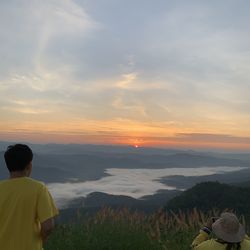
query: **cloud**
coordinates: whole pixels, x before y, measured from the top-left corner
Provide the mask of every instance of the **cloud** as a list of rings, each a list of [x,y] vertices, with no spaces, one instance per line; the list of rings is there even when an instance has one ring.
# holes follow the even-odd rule
[[[31,74],[35,74],[39,77],[48,76],[50,74],[60,74],[72,70],[72,66],[67,61],[67,56],[70,56],[68,52],[76,40],[84,41],[84,39],[91,30],[97,28],[97,24],[88,16],[83,8],[81,8],[72,1],[66,0],[60,1],[56,0],[46,1],[23,1],[21,5],[18,1],[7,2],[1,3],[2,7],[0,12],[1,16],[1,37],[2,45],[0,49],[0,53],[5,60],[3,64],[1,78],[6,80],[14,74],[25,76]]]
[[[130,85],[134,83],[135,86],[136,84],[137,74],[135,73],[131,73],[127,74],[123,74],[122,77],[123,79],[121,81],[117,82],[117,86],[118,88],[122,88],[127,89],[125,88],[130,88]]]
[[[247,10],[248,3],[244,1],[224,1],[220,2],[216,1],[203,2],[199,1],[156,1],[133,1],[109,0],[105,1],[57,0],[45,1],[2,1],[0,11],[1,44],[0,53],[2,60],[0,71],[0,116],[22,127],[27,123],[57,124],[63,121],[68,125],[72,119],[79,126],[88,120],[96,122],[96,130],[102,130],[98,124],[108,122],[117,130],[116,121],[122,121],[129,126],[130,130],[140,132],[138,124],[150,132],[150,136],[163,134],[167,136],[176,133],[192,132],[218,134],[231,134],[237,136],[250,136],[249,127],[250,92],[249,83],[249,48],[250,38],[248,30],[249,16]],[[164,127],[165,131],[153,128]],[[45,126],[38,126],[43,130]]]
[[[37,1],[24,1],[20,6],[20,2],[16,1],[1,3],[2,7],[0,11],[1,17],[0,27],[2,31],[0,35],[2,43],[0,50],[1,55],[4,60],[1,68],[2,72],[0,75],[0,88],[2,91],[0,94],[2,105],[1,106],[2,112],[11,112],[31,114],[42,114],[50,110],[50,112],[58,112],[58,103],[64,103],[67,98],[73,90],[69,89],[69,83],[76,84],[73,78],[74,65],[67,62],[68,52],[76,40],[84,41],[88,33],[98,26],[86,13],[84,9],[79,6],[72,1],[65,0],[61,1],[56,0],[50,1],[45,0],[41,2]],[[9,20],[10,25],[6,25]],[[19,105],[21,101],[24,105]]]
[[[174,186],[166,185],[159,182],[157,180],[165,176],[173,176],[177,175],[188,176],[198,176],[211,175],[217,173],[222,173],[238,171],[244,168],[237,167],[205,167],[199,168],[178,168],[156,169],[108,169],[106,171],[109,176],[96,181],[90,181],[79,183],[80,182],[72,183],[54,183],[48,184],[48,187],[60,208],[65,207],[72,199],[85,197],[92,192],[103,192],[116,195],[124,195],[139,198],[146,195],[151,195],[155,193],[159,190],[172,190],[176,189]]]

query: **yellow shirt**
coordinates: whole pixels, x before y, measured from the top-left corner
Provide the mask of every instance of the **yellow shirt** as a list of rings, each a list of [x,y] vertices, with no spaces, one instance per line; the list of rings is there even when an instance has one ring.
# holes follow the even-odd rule
[[[42,250],[42,242],[40,234],[40,224],[48,219],[53,217],[58,214],[58,211],[54,204],[53,200],[45,185],[42,183],[27,177],[22,177],[1,181],[0,184],[0,250]]]
[[[205,232],[202,230],[200,230],[200,234],[195,238],[192,244],[193,249],[196,250],[224,250],[226,249],[226,245],[218,242],[214,239],[209,239],[209,235]],[[241,250],[249,250],[250,248],[250,242],[248,237],[246,235],[246,237],[241,243]]]

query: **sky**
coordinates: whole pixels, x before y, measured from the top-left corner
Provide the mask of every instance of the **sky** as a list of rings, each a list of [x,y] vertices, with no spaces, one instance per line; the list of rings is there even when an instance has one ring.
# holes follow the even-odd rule
[[[250,151],[250,17],[249,12],[250,2],[246,0],[188,0],[94,0],[0,0],[0,140],[11,141],[25,141],[41,143],[74,143],[113,144],[183,148],[220,149]]]

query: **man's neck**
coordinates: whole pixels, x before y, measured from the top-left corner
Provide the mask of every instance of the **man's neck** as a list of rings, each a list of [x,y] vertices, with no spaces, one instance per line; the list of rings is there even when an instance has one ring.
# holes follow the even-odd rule
[[[26,172],[22,171],[17,171],[15,172],[11,172],[10,175],[10,179],[23,177],[27,177],[27,176]]]

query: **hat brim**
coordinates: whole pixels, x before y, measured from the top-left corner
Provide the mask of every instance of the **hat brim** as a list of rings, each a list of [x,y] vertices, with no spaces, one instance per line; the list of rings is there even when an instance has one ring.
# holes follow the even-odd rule
[[[224,242],[233,243],[237,243],[243,241],[245,237],[245,230],[243,225],[241,224],[240,224],[238,232],[234,234],[229,234],[225,232],[221,226],[221,219],[218,219],[214,224],[213,222],[212,229],[213,231],[216,236],[220,239],[226,241]]]

